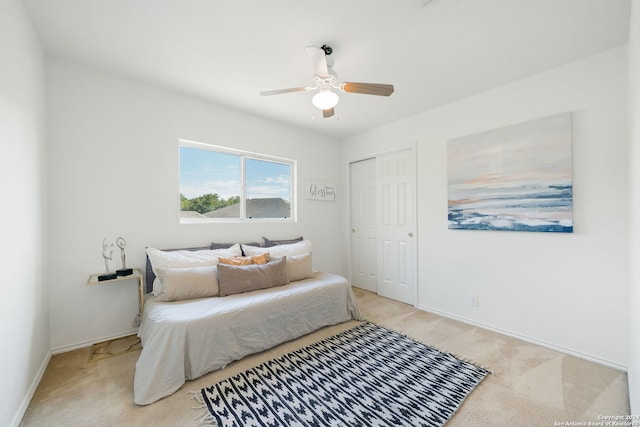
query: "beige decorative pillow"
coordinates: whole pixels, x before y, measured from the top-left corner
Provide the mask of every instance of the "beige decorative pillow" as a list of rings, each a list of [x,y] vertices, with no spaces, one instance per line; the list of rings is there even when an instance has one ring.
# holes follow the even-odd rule
[[[289,256],[287,258],[287,270],[290,283],[291,282],[305,279],[310,278],[314,276],[311,253],[306,253],[308,254]]]
[[[218,279],[221,297],[241,293],[283,285],[289,283],[285,257],[271,261],[265,264],[257,264],[241,266],[222,264],[218,264]]]
[[[217,276],[217,266],[200,266],[198,267],[174,268],[157,268],[158,278],[161,283],[160,289],[157,297],[157,301],[178,301],[183,300],[217,296],[219,292],[219,286]]]

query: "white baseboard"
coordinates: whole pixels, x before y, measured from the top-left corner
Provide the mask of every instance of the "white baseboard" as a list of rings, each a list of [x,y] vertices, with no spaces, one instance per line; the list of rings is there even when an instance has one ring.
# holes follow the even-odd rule
[[[12,427],[19,427],[20,424],[39,385],[50,361],[51,357],[53,353],[49,351],[46,356],[28,390],[26,395],[23,400],[10,425]]]
[[[134,334],[138,332],[138,327],[129,331],[123,332],[115,335],[107,336],[86,341],[76,343],[68,345],[57,347],[52,349],[52,354],[58,354],[83,348],[88,347],[96,343],[124,337],[130,335]]]
[[[608,367],[625,372],[627,372],[628,367],[624,365],[573,349],[561,346],[514,332],[482,323],[460,316],[446,312],[427,306],[418,305],[417,308],[432,313],[478,327],[540,346],[556,351],[573,356]]]

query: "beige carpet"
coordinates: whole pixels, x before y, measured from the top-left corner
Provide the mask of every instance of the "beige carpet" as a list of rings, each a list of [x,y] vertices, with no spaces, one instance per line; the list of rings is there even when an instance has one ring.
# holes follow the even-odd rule
[[[620,415],[629,413],[626,373],[622,372],[435,315],[356,289],[356,296],[368,320],[401,332],[428,344],[471,360],[494,371],[471,394],[447,425],[458,427],[481,426],[553,426],[561,423],[598,421],[598,415]],[[238,372],[282,354],[354,326],[358,322],[350,322],[321,330],[304,337],[234,363],[226,368],[186,383],[178,392],[151,405],[140,407],[133,403],[133,374],[139,350],[93,362],[88,361],[91,347],[53,356],[21,425],[32,426],[196,426],[199,412],[193,408],[195,403],[189,394]]]

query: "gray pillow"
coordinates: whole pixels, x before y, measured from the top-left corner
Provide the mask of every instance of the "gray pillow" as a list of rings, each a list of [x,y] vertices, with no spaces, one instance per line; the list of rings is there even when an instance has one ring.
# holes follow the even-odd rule
[[[302,235],[301,237],[293,239],[283,240],[271,240],[265,237],[263,237],[264,243],[264,247],[269,247],[286,244],[290,244],[299,242],[303,240],[303,239]]]
[[[236,243],[220,243],[212,242],[210,245],[210,249],[226,249],[234,245]]]
[[[241,266],[221,264],[218,265],[218,280],[221,297],[241,293],[283,285],[289,283],[287,272],[286,257],[282,257],[271,261],[265,264],[258,264]]]

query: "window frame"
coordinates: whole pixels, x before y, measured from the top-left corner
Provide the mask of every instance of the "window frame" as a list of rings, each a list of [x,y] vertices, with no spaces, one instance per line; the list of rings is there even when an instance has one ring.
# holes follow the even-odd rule
[[[297,222],[297,161],[292,159],[263,154],[205,143],[183,139],[179,139],[178,144],[178,215],[180,224],[244,223],[250,222],[287,223],[293,223]],[[181,209],[180,197],[181,191],[181,184],[180,180],[181,170],[181,162],[180,153],[181,147],[186,147],[226,154],[239,156],[240,160],[240,218],[184,218],[180,217]],[[256,160],[282,164],[290,166],[290,206],[291,210],[289,218],[250,218],[246,216],[246,172],[245,163],[247,158]]]

